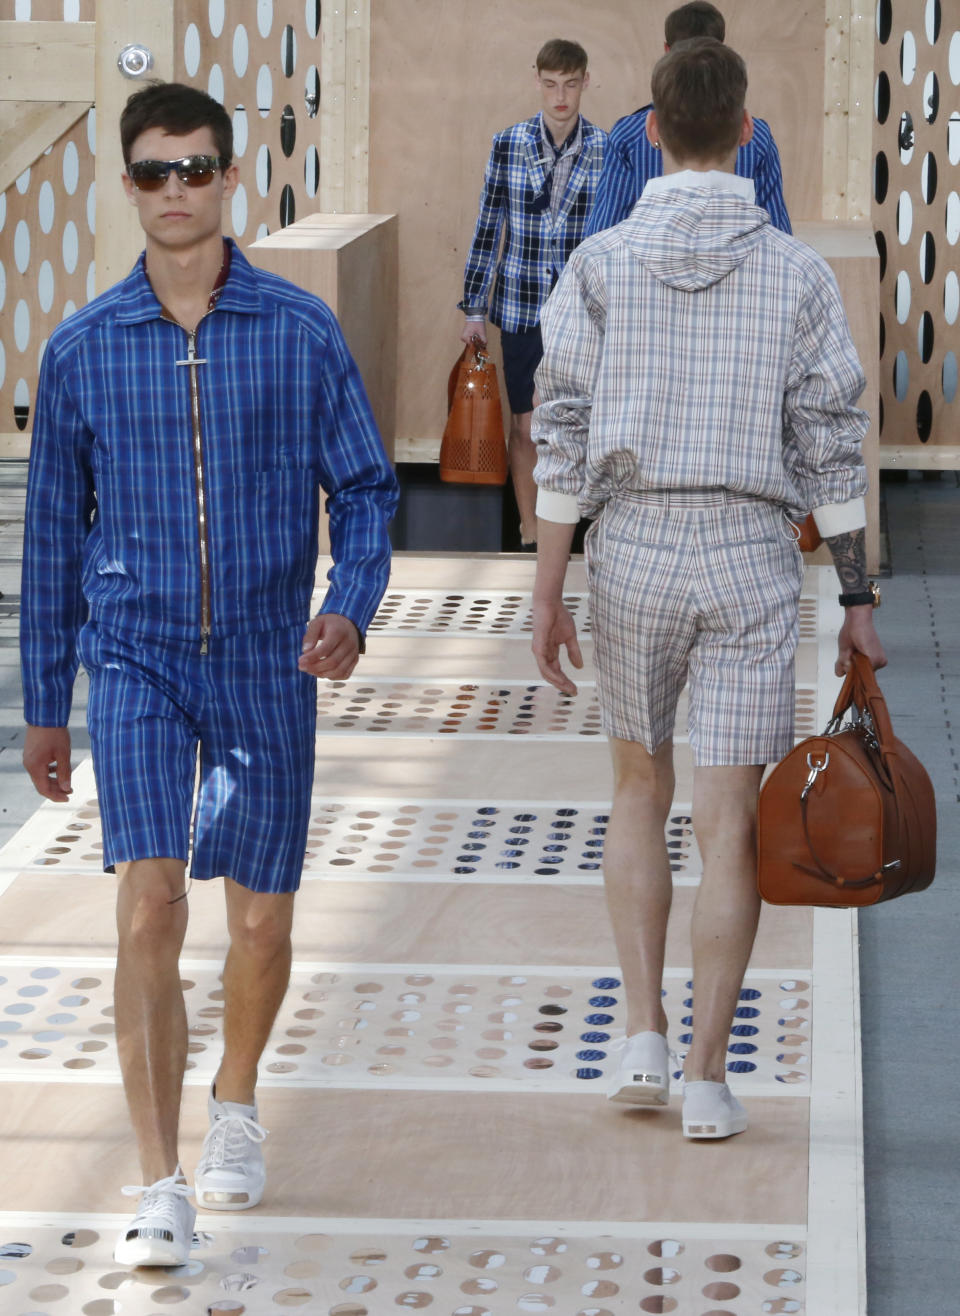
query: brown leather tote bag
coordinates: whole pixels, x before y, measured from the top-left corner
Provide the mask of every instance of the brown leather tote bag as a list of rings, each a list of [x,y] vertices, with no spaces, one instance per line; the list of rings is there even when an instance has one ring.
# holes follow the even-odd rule
[[[835,704],[833,716],[823,735],[802,740],[774,769],[761,789],[758,808],[758,885],[761,897],[771,904],[849,907],[870,905],[928,887],[934,878],[936,849],[936,818],[934,790],[925,769],[905,745],[894,736],[887,707],[868,658],[857,653]]]
[[[503,485],[507,477],[507,458],[500,395],[495,367],[480,339],[475,336],[454,365],[448,384],[448,417],[442,439],[439,462],[440,479],[448,482]]]

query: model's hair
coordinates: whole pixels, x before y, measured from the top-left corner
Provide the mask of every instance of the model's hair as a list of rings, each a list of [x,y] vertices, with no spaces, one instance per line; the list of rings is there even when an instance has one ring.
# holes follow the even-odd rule
[[[577,42],[560,39],[553,39],[546,42],[536,56],[536,67],[538,74],[544,71],[564,73],[586,73],[588,57],[584,48]]]
[[[661,140],[677,162],[692,160],[716,160],[724,157],[738,145],[742,129],[748,73],[742,58],[728,46],[712,38],[698,38],[680,42],[662,57],[655,67],[652,78],[652,99]]]
[[[725,38],[725,21],[719,10],[707,0],[692,0],[694,2],[685,4],[670,13],[665,20],[665,42],[669,47],[679,41],[706,36],[722,42]]]
[[[229,161],[233,156],[233,130],[231,120],[223,105],[201,90],[179,83],[170,83],[156,80],[130,96],[120,118],[121,145],[124,161],[129,165],[132,146],[139,135],[150,128],[160,128],[173,135],[186,135],[200,128],[209,127],[215,142],[217,154]]]

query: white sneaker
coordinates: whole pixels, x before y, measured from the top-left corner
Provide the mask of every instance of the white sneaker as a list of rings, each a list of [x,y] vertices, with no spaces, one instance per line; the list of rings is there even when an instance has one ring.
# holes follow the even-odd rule
[[[175,1266],[187,1263],[192,1244],[196,1210],[188,1200],[193,1191],[183,1178],[179,1165],[174,1174],[147,1186],[123,1186],[122,1191],[125,1196],[143,1195],[140,1206],[130,1225],[120,1234],[114,1252],[114,1261],[123,1266]]]
[[[234,1103],[217,1101],[212,1091],[207,1101],[211,1126],[205,1138],[195,1177],[196,1199],[199,1208],[220,1211],[246,1210],[258,1204],[262,1197],[265,1185],[265,1166],[261,1145],[269,1132],[258,1124],[256,1103],[250,1106]]]
[[[684,1136],[693,1139],[720,1139],[744,1132],[748,1123],[745,1109],[732,1094],[727,1084],[707,1081],[684,1082],[683,1092],[682,1123]]]
[[[650,1106],[667,1106],[669,1098],[671,1054],[666,1037],[657,1032],[647,1031],[623,1039],[623,1048],[618,1067],[612,1076],[607,1094],[610,1101]]]

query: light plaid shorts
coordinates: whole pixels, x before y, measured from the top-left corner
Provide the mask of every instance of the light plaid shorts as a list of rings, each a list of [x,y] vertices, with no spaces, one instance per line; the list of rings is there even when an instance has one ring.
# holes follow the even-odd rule
[[[792,747],[794,732],[794,660],[798,636],[798,603],[803,576],[803,562],[781,508],[771,503],[715,490],[621,492],[607,504],[588,533],[585,547],[593,617],[598,690],[604,728],[611,736],[643,744],[651,754],[673,734],[678,700],[685,683],[689,683],[689,736],[695,763],[702,766],[765,764],[778,761]]]

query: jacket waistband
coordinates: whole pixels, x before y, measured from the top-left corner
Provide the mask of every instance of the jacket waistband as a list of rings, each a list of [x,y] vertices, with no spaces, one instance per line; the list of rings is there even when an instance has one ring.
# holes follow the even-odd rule
[[[611,501],[623,501],[666,508],[675,507],[707,507],[770,502],[757,496],[735,492],[722,487],[705,487],[680,489],[639,489],[619,488]]]

